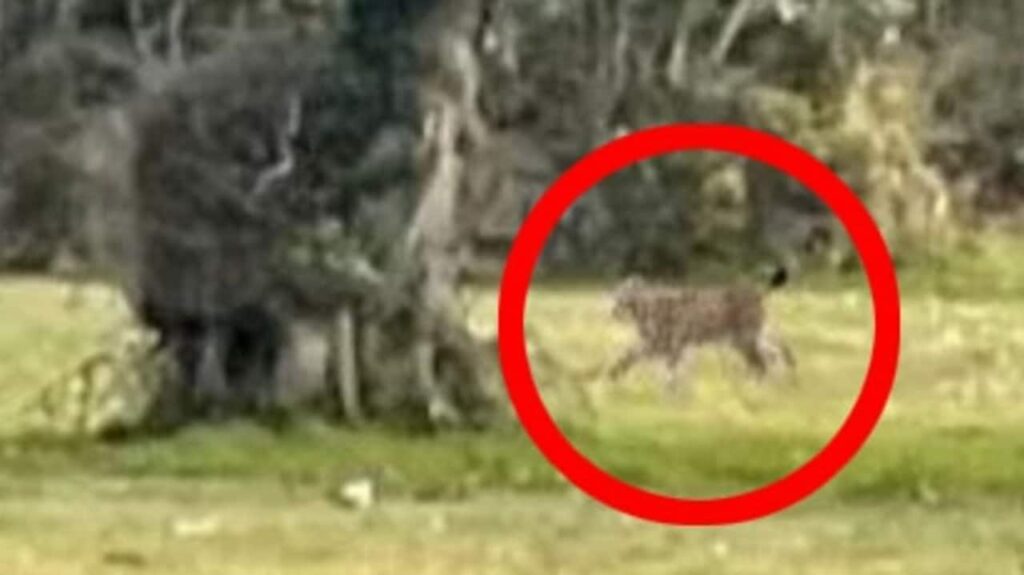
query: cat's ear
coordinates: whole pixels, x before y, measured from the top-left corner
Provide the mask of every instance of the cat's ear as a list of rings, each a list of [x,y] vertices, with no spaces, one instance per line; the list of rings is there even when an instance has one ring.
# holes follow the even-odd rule
[[[643,287],[643,286],[647,285],[647,281],[643,276],[634,273],[629,275],[623,280],[620,282],[619,286],[620,290],[631,290]]]
[[[628,299],[632,294],[644,285],[644,279],[635,274],[631,274],[620,280],[608,295],[613,306],[617,309],[624,299]]]

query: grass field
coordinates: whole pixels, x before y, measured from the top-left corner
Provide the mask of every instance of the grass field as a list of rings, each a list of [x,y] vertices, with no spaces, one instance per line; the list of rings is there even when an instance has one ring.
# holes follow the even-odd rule
[[[219,429],[196,428],[172,438],[116,446],[29,434],[23,409],[44,386],[118,333],[124,317],[98,292],[75,310],[65,309],[63,287],[35,278],[8,278],[0,286],[0,574],[101,573],[814,573],[1024,573],[1024,276],[1007,262],[1021,261],[1017,243],[994,243],[943,265],[939,272],[905,274],[903,357],[892,401],[873,438],[845,472],[810,500],[767,520],[718,530],[671,529],[625,518],[577,494],[548,466],[514,423],[481,435],[448,434],[426,439],[382,430],[350,431],[306,421],[280,433],[242,424]],[[706,351],[694,368],[692,397],[666,401],[659,395],[656,369],[639,368],[617,387],[599,375],[625,343],[629,332],[609,322],[601,287],[594,284],[539,285],[531,294],[527,320],[560,366],[535,364],[537,380],[559,422],[578,446],[609,472],[647,487],[680,496],[703,497],[736,492],[779,478],[821,448],[845,417],[861,383],[870,350],[871,307],[862,282],[806,282],[772,297],[772,314],[799,357],[798,387],[748,385],[741,364],[726,352]],[[332,495],[348,478],[371,475],[381,487],[381,503],[363,512],[343,508]],[[494,290],[476,291],[474,323],[486,331],[493,324]],[[581,411],[573,386],[592,392],[597,413]]]

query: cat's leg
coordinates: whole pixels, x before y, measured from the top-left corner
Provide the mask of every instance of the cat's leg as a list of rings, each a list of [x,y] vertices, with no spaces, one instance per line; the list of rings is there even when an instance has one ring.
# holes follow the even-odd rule
[[[689,379],[689,373],[692,362],[693,351],[688,347],[679,350],[675,355],[668,358],[665,363],[665,376],[663,388],[663,392],[666,398],[677,398],[681,396],[689,397],[692,393],[691,385]]]
[[[758,383],[762,383],[767,372],[768,362],[760,334],[752,335],[748,334],[743,335],[733,338],[732,343],[733,348],[740,354],[753,374]]]
[[[648,354],[646,347],[641,344],[636,344],[627,350],[613,365],[608,373],[609,379],[615,381],[619,379],[640,361],[644,359]]]
[[[790,383],[796,386],[797,382],[795,377],[796,367],[796,362],[795,357],[787,344],[778,334],[771,330],[764,329],[758,341],[758,344],[762,357],[766,358],[766,363],[781,375],[785,374],[790,376]]]

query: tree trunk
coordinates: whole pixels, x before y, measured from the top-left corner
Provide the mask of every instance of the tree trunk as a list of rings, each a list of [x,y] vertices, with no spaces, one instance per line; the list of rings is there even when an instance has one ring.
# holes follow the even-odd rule
[[[333,368],[337,398],[340,404],[342,414],[347,422],[356,425],[363,423],[364,416],[359,384],[359,376],[356,331],[356,322],[352,308],[347,306],[340,309],[335,316],[332,328],[331,342],[332,348],[331,361]]]
[[[436,346],[432,339],[432,325],[436,318],[448,318],[450,305],[454,300],[458,262],[452,260],[458,240],[456,233],[456,207],[463,174],[463,164],[456,148],[461,125],[457,107],[450,102],[441,102],[434,118],[434,134],[428,134],[433,144],[435,167],[429,178],[409,235],[410,248],[418,253],[424,267],[424,277],[421,292],[423,310],[419,314],[417,330],[418,341],[415,347],[416,377],[418,385],[428,404],[429,417],[432,421],[456,424],[461,419],[450,400],[444,396],[438,387],[434,374]]]
[[[457,285],[463,263],[460,258],[465,240],[459,226],[459,201],[463,189],[465,167],[460,142],[466,140],[474,149],[486,145],[490,135],[477,106],[481,84],[481,76],[474,45],[484,13],[478,3],[454,3],[469,12],[453,24],[442,22],[438,30],[433,62],[438,67],[427,80],[425,89],[424,152],[428,170],[422,196],[408,235],[408,247],[422,264],[424,276],[420,294],[422,308],[418,313],[414,354],[416,382],[427,403],[429,417],[433,423],[461,424],[463,418],[449,397],[441,390],[437,380],[438,349],[437,334],[439,325],[453,320]]]

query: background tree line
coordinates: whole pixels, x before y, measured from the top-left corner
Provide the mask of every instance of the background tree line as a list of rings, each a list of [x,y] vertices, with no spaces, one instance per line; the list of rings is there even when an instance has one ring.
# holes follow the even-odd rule
[[[1013,220],[1022,191],[1024,58],[1017,51],[1024,2],[970,3],[941,0],[429,0],[0,0],[0,261],[7,269],[94,272],[122,286],[140,319],[157,332],[171,368],[142,418],[159,428],[202,417],[271,413],[312,402],[350,423],[381,418],[457,425],[491,420],[497,401],[481,348],[459,318],[457,288],[470,274],[495,268],[526,210],[552,178],[591,148],[623,132],[672,121],[732,121],[774,131],[826,159],[862,196],[902,258],[952,245],[980,226]],[[846,267],[854,261],[827,210],[790,180],[762,167],[703,154],[664,159],[619,175],[571,210],[545,255],[548,272],[636,271],[678,273],[706,261],[741,262],[765,257]]]

